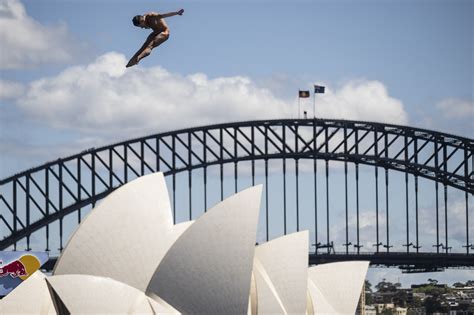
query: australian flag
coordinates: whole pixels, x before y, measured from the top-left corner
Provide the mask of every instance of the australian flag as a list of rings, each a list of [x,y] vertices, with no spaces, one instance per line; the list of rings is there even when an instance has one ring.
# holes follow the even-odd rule
[[[325,91],[325,87],[323,86],[314,85],[314,93],[324,93]]]

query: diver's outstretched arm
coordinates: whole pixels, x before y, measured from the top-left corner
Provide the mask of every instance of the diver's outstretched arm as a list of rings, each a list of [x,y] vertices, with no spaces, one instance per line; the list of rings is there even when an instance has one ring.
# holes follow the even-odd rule
[[[183,9],[178,10],[180,11],[175,12],[171,12],[163,14],[160,14],[160,17],[163,18],[171,17],[177,15],[181,15],[185,12],[184,11]]]

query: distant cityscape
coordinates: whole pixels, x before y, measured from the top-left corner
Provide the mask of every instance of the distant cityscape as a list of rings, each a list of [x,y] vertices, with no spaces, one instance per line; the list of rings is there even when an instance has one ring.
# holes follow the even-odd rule
[[[474,280],[470,280],[463,283],[459,282],[455,283],[451,286],[439,283],[434,279],[428,279],[428,283],[418,284],[414,284],[409,288],[401,288],[401,283],[394,283],[384,280],[375,285],[366,280],[364,289],[360,299],[357,314],[360,315],[423,315],[427,314],[440,315],[474,315]]]

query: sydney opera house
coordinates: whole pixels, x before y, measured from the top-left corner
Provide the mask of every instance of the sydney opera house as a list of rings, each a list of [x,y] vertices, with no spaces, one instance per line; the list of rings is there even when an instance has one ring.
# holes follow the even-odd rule
[[[308,267],[309,236],[307,231],[290,234],[256,246],[256,239],[260,205],[261,186],[252,187],[232,196],[213,207],[196,220],[174,225],[163,173],[156,173],[138,178],[113,192],[91,211],[75,232],[59,258],[52,274],[48,276],[38,271],[0,301],[0,314],[257,314],[354,314],[368,267],[368,262],[341,262]]]

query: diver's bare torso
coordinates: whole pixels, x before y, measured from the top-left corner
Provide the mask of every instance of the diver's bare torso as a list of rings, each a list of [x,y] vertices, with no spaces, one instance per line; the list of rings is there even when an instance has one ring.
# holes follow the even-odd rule
[[[156,13],[152,12],[154,13],[149,13],[145,15],[144,14],[145,19],[145,23],[147,27],[151,29],[155,32],[161,32],[166,31],[168,30],[168,26],[163,18],[158,14],[160,13]]]

